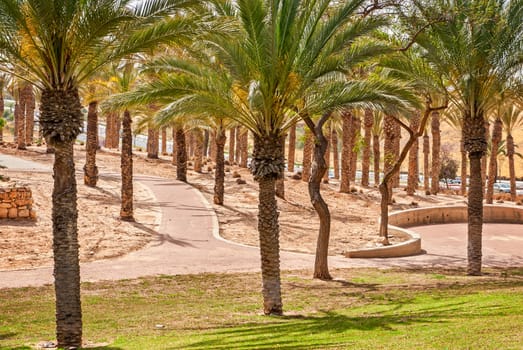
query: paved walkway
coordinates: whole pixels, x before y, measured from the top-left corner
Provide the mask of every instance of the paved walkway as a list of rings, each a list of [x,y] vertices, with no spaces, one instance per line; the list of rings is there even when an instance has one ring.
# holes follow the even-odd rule
[[[155,240],[142,249],[118,258],[100,260],[81,264],[81,273],[82,281],[89,281],[136,278],[143,276],[165,274],[183,274],[207,272],[236,272],[259,271],[260,261],[258,249],[228,242],[218,237],[218,222],[212,206],[207,202],[201,193],[188,184],[173,180],[138,175],[134,178],[149,188],[155,196],[162,209],[162,220]],[[423,248],[429,253],[411,257],[387,259],[349,259],[339,256],[329,257],[330,267],[412,267],[461,266],[466,263],[466,249],[455,240],[465,240],[449,233],[455,228],[428,226],[426,231],[421,232]],[[52,267],[10,271],[0,271],[0,288],[11,287],[36,286],[53,283]],[[281,252],[281,269],[312,269],[314,259],[313,255],[288,252]],[[0,154],[0,164],[6,165],[12,170],[50,170],[47,166]],[[520,249],[516,253],[523,252],[523,228],[519,225],[502,225],[506,226],[516,226],[515,230],[503,239],[518,236],[519,240],[512,241],[511,248]],[[523,258],[511,250],[507,255],[515,259],[501,261],[496,259],[486,261],[487,265],[523,264]],[[498,254],[490,251],[489,254],[496,258]],[[501,227],[496,227],[494,233],[499,231]]]

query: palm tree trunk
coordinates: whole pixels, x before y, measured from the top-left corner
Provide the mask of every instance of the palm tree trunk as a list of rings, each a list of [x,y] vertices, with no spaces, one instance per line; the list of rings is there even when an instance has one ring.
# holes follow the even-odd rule
[[[122,124],[122,139],[121,162],[121,176],[122,180],[121,191],[121,204],[120,219],[126,221],[134,221],[133,210],[133,169],[132,146],[132,131],[131,127],[132,121],[130,112],[125,109]]]
[[[462,136],[460,142],[461,164],[461,185],[460,192],[461,190],[461,195],[464,196],[467,194],[467,154],[464,147],[464,139]]]
[[[361,185],[365,187],[369,186],[370,159],[371,149],[372,130],[374,119],[372,110],[366,108],[364,116],[364,137],[362,157],[362,174]]]
[[[345,110],[341,113],[342,125],[342,140],[341,163],[341,169],[340,192],[343,193],[350,193],[350,161],[352,149],[350,145],[351,143],[351,133],[352,115],[349,110]]]
[[[242,139],[241,136],[242,128],[239,126],[237,126],[236,129],[236,146],[235,150],[236,162],[238,165],[241,163],[241,159],[242,155],[241,148]]]
[[[513,137],[510,133],[507,136],[506,141],[507,151],[507,155],[509,162],[509,167],[510,187],[511,201],[516,201],[516,179],[514,159],[515,149]]]
[[[385,115],[384,120],[384,132],[385,136],[384,149],[384,174],[390,173],[396,162],[396,158],[394,150],[394,142],[397,137],[396,132],[396,128],[394,118],[390,115]],[[392,189],[394,185],[394,178],[396,174],[392,174],[388,177],[391,181],[385,185],[388,191],[388,204],[392,204]]]
[[[332,143],[331,135],[332,137],[331,126],[330,124],[326,127],[327,133],[326,141],[327,139],[327,145],[326,150],[324,154],[324,158],[326,169],[323,176],[323,183],[327,184],[329,181],[330,160],[330,152],[329,148]],[[313,168],[314,166],[314,157],[315,153],[313,153]],[[312,170],[311,173],[312,175]]]
[[[426,131],[425,132],[423,138],[423,149],[424,161],[423,165],[424,183],[424,188],[427,194],[429,193],[430,189],[429,181],[430,175],[429,170],[429,166],[430,144],[430,140],[428,135]]]
[[[212,129],[209,133],[209,137],[210,143],[209,152],[211,160],[211,161],[215,162],[216,160],[217,151],[216,148],[216,130]],[[203,153],[203,146],[204,146],[202,141],[202,155]]]
[[[468,196],[468,262],[467,273],[470,275],[480,275],[482,264],[482,234],[483,212],[483,203],[484,183],[482,179],[481,166],[482,158],[486,151],[487,147],[487,143],[485,137],[485,123],[482,115],[477,115],[473,117],[469,115],[465,115],[463,129],[464,144],[470,160],[470,184]]]
[[[486,183],[487,167],[487,163],[488,159],[487,157],[487,153],[485,152],[482,156],[481,165],[481,167],[482,181],[484,187]],[[490,136],[490,131],[489,133],[490,128],[490,124],[488,120],[485,120],[484,124],[485,136],[485,140],[489,140]]]
[[[77,221],[78,217],[77,204],[77,191],[73,151],[73,146],[76,136],[80,133],[82,122],[81,104],[77,90],[43,90],[41,100],[41,114],[40,121],[42,128],[43,134],[48,144],[52,145],[55,150],[53,170],[54,185],[52,199],[53,240],[56,316],[56,334],[59,348],[79,348],[82,344],[82,315],[80,293],[80,280],[79,251]]]
[[[281,295],[280,264],[279,247],[279,235],[278,212],[275,191],[275,181],[282,173],[284,166],[284,158],[281,146],[280,135],[266,135],[262,136],[254,135],[254,147],[251,168],[255,180],[259,182],[258,230],[259,234],[262,278],[262,293],[264,301],[264,313],[267,315],[282,315],[283,309]]]
[[[249,134],[247,129],[243,128],[242,130],[241,137],[241,148],[240,146],[241,152],[241,158],[240,167],[245,168],[247,168],[248,162],[248,134]]]
[[[19,97],[15,104],[14,110],[15,126],[16,137],[17,149],[24,150],[26,149],[25,136],[25,104],[23,94],[19,93]]]
[[[401,129],[400,125],[394,120],[393,127],[394,125],[393,147],[393,151],[395,161],[399,158],[400,152]],[[400,168],[394,175],[392,178],[392,187],[397,188],[400,186]]]
[[[112,120],[114,118],[115,112],[110,112],[105,114],[106,122],[105,136],[104,147],[109,148],[113,148],[112,142],[113,126],[114,124]]]
[[[408,174],[407,189],[406,188],[407,195],[413,196],[415,193],[416,188],[417,190],[419,177],[418,160],[419,142],[417,137],[413,143],[409,152]],[[418,130],[420,122],[420,116],[419,112],[415,112],[411,117],[410,122],[410,128],[413,130]]]
[[[158,130],[151,127],[148,128],[147,150],[147,158],[154,159],[158,159],[159,141],[159,132]]]
[[[3,82],[0,78],[0,119],[4,118],[3,117],[4,111],[4,105],[3,86]],[[3,142],[3,129],[4,125],[0,123],[0,143]],[[4,121],[5,123],[5,118]]]
[[[224,189],[225,167],[224,151],[226,140],[226,135],[222,125],[216,130],[215,144],[216,142],[216,159],[215,157],[216,165],[215,174],[214,197],[214,203],[219,205],[223,205],[224,201]]]
[[[84,184],[88,186],[95,187],[97,183],[98,177],[98,169],[96,165],[97,138],[98,126],[98,116],[97,111],[98,101],[91,101],[88,106],[87,122],[86,141],[86,162],[84,166]]]
[[[305,119],[305,121],[313,133],[314,137],[314,149],[311,173],[308,183],[309,196],[312,204],[318,215],[320,223],[318,238],[317,243],[313,278],[328,280],[332,279],[328,267],[328,249],[330,233],[330,213],[327,204],[323,199],[320,192],[321,181],[324,174],[327,170],[327,166],[325,162],[325,154],[328,149],[328,142],[323,133],[323,126],[331,114],[326,112],[321,118],[315,126],[311,119]]]
[[[235,134],[236,128],[234,127],[232,127],[229,132],[229,148],[228,152],[229,152],[228,160],[230,165],[233,165],[235,161],[235,141],[236,139]]]
[[[331,138],[331,146],[333,157],[334,176],[335,180],[340,178],[340,164],[338,146],[338,136],[337,132],[334,128],[332,131]]]
[[[497,156],[499,145],[501,141],[502,137],[502,127],[503,125],[501,120],[498,116],[494,122],[492,133],[491,147],[491,151],[489,164],[488,181],[486,197],[486,204],[493,204],[493,187],[496,179],[497,173]]]
[[[378,186],[380,182],[380,140],[379,135],[373,135],[373,162],[374,182],[374,186]]]
[[[198,129],[194,129],[192,132],[194,141],[194,171],[200,173],[202,172],[203,160],[203,134],[202,130]]]
[[[202,153],[204,158],[207,158],[211,152],[209,152],[210,144],[209,146],[210,138],[210,134],[208,129],[206,129],[202,132],[204,132],[203,141],[203,148]],[[215,157],[211,157],[214,162]],[[214,142],[211,142],[211,148],[212,146]]]
[[[308,182],[311,172],[312,159],[313,147],[314,147],[313,142],[313,136],[311,132],[306,127],[304,131],[305,136],[303,152],[302,171],[302,181]]]
[[[32,85],[26,84],[23,91],[24,95],[25,105],[25,128],[26,126],[25,134],[26,132],[25,139],[26,145],[31,145],[33,140],[34,118],[35,106],[36,108],[35,100],[35,96],[33,90]]]
[[[166,127],[162,127],[161,130],[161,154],[163,155],[167,155],[167,129]]]
[[[173,146],[172,153],[172,159],[171,164],[175,166],[177,165],[177,148],[176,139],[177,131],[177,129],[174,125],[172,128],[172,141],[173,143],[172,148]]]
[[[431,172],[432,176],[431,183],[431,194],[436,195],[439,191],[439,177],[441,164],[440,159],[440,143],[441,145],[440,137],[441,133],[440,128],[440,117],[439,112],[436,111],[432,113],[431,127],[432,139],[432,168]]]
[[[177,164],[176,162],[177,170],[177,180],[187,182],[187,155],[186,144],[185,133],[182,127],[176,127],[176,154]]]
[[[356,181],[357,164],[358,154],[358,147],[357,143],[361,133],[361,121],[359,116],[352,114],[351,141],[350,164],[350,178],[352,182]]]
[[[280,177],[276,179],[275,184],[275,193],[278,198],[285,199],[285,185],[284,181],[285,177],[285,169],[283,169]],[[286,135],[281,136],[281,145],[283,154],[285,154],[285,147]]]
[[[287,168],[289,172],[293,173],[295,169],[295,163],[296,141],[296,123],[294,123],[291,127],[289,131],[288,151]]]

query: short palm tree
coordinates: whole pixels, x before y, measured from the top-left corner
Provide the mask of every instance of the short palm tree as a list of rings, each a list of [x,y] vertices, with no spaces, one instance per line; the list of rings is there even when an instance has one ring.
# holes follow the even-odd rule
[[[513,81],[522,65],[523,37],[523,2],[519,0],[436,0],[429,2],[414,2],[416,25],[421,20],[432,24],[416,38],[423,55],[448,83],[453,92],[450,96],[453,102],[460,111],[463,121],[463,129],[464,145],[470,159],[470,185],[468,199],[468,275],[481,275],[483,206],[483,183],[481,177],[481,159],[485,154],[487,145],[484,122],[488,106],[497,94],[500,81]]]
[[[77,229],[77,195],[73,154],[73,144],[81,128],[83,118],[78,88],[106,63],[125,56],[142,48],[157,44],[161,40],[174,39],[176,30],[182,28],[178,19],[165,16],[187,2],[180,0],[145,0],[140,2],[108,0],[92,1],[60,0],[1,0],[0,5],[0,68],[29,81],[41,90],[40,121],[44,137],[55,148],[53,203],[52,215],[53,221],[53,240],[57,338],[59,348],[81,347],[82,329]],[[152,30],[144,28],[153,21],[160,21],[163,25]]]

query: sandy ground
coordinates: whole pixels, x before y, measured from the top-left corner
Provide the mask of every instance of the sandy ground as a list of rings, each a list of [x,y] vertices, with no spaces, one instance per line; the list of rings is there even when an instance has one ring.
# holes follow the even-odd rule
[[[123,222],[118,219],[120,181],[102,177],[97,188],[83,186],[82,173],[78,171],[78,190],[80,255],[82,262],[121,255],[144,246],[154,238],[154,229],[159,219],[159,208],[155,207],[151,193],[137,182],[135,189],[136,223]],[[14,172],[0,168],[0,174],[7,175],[20,184],[27,184],[32,188],[38,220],[34,222],[8,220],[0,222],[0,270],[48,266],[52,264],[52,244],[51,202],[52,180],[51,174]],[[363,189],[356,186],[357,192],[350,194],[342,194],[337,191],[337,183],[331,180],[331,184],[322,185],[322,193],[331,210],[332,224],[331,228],[330,255],[338,255],[352,249],[378,245],[379,192],[375,189]],[[224,238],[248,245],[258,245],[256,216],[257,212],[257,185],[247,170],[232,166],[226,166],[225,206],[214,205],[220,224],[220,233]],[[314,253],[319,222],[309,200],[306,182],[294,180],[287,175],[285,183],[286,200],[277,200],[280,212],[281,246],[285,250]],[[134,173],[175,179],[175,169],[168,156],[157,160],[147,159],[144,153],[135,152]],[[406,197],[401,189],[395,196],[396,203],[393,210],[461,201],[462,197],[447,195]],[[189,169],[188,181],[202,192],[211,204],[214,182],[210,162],[200,174]],[[52,165],[53,156],[45,153],[45,147],[31,147],[25,152],[8,147],[0,147],[1,152]],[[120,163],[119,154],[114,151],[104,149],[98,153],[97,158],[100,174],[119,171]],[[79,171],[85,162],[84,146],[75,146],[75,165]],[[233,172],[238,172],[247,183],[240,186],[233,177]],[[391,237],[392,243],[403,241],[407,237]]]

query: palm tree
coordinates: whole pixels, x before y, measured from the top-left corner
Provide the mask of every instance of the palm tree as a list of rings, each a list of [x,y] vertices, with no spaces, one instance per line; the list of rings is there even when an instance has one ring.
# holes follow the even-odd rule
[[[287,168],[289,172],[294,172],[295,164],[296,141],[296,124],[294,124],[290,127],[289,132],[288,151],[287,164]]]
[[[523,127],[523,109],[518,108],[515,104],[510,103],[506,108],[504,108],[502,114],[501,112],[501,117],[506,135],[506,143],[507,157],[509,161],[509,169],[511,201],[516,201],[516,179],[514,159],[515,151],[514,139],[512,135],[513,131],[519,128]]]
[[[311,173],[312,161],[314,144],[313,134],[305,127],[304,134],[304,145],[303,149],[302,170],[302,181],[307,182],[309,181]]]
[[[408,176],[406,192],[410,196],[414,195],[416,190],[418,186],[419,178],[418,158],[419,148],[419,138],[416,138],[413,143],[409,152],[408,171]],[[421,120],[421,116],[418,110],[411,115],[409,128],[412,130],[418,130],[420,125]]]
[[[373,111],[367,108],[364,112],[364,119],[363,123],[364,129],[363,150],[362,155],[362,174],[361,185],[366,187],[369,186],[370,157],[371,151],[371,143],[373,122],[374,120],[373,115]]]
[[[440,155],[441,142],[440,119],[440,115],[439,111],[434,111],[431,116],[431,123],[432,145],[432,163],[431,176],[432,174],[431,183],[431,194],[436,195],[439,191],[439,177],[441,164]]]
[[[165,15],[180,6],[180,1],[147,0],[131,5],[130,1],[21,0],[2,0],[0,7],[0,67],[34,84],[41,92],[40,120],[44,138],[55,149],[53,202],[52,206],[54,267],[56,302],[56,329],[58,346],[65,348],[82,346],[82,327],[80,293],[80,276],[78,256],[76,189],[75,171],[73,157],[73,144],[80,131],[83,119],[78,88],[104,64],[134,52],[141,48],[156,45],[160,36],[164,39],[174,39],[174,22],[179,29],[179,21],[172,17],[165,19]],[[162,19],[164,26],[148,31],[145,36],[142,30],[151,21]],[[29,40],[30,54],[21,47],[26,47]],[[116,39],[125,38],[117,44]]]
[[[493,204],[494,184],[496,180],[498,166],[497,163],[497,159],[500,143],[502,140],[502,130],[503,126],[499,113],[494,121],[491,139],[490,156],[488,174],[488,178],[486,196],[486,204]]]
[[[374,185],[374,186],[378,186],[380,182],[380,157],[381,159],[380,150],[380,140],[383,134],[383,114],[378,111],[374,111],[373,116],[374,121],[372,129],[372,137],[373,159]]]
[[[453,1],[440,0],[429,3],[414,2],[416,23],[423,21],[430,24],[423,33],[419,34],[416,39],[425,57],[449,84],[453,92],[450,97],[462,114],[464,145],[470,159],[470,184],[468,200],[468,275],[481,275],[483,206],[483,185],[481,177],[481,159],[485,154],[487,145],[484,125],[486,108],[496,96],[500,81],[512,82],[521,66],[523,31],[523,2],[519,0],[463,0]]]

